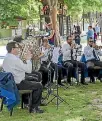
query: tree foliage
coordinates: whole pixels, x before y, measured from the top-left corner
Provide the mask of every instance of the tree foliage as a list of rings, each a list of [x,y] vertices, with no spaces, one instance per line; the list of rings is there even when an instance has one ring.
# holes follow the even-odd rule
[[[0,20],[1,22],[5,22],[10,23],[8,22],[14,20],[15,15],[16,16],[20,16],[28,19],[31,19],[39,17],[39,4],[41,7],[41,1],[45,1],[43,0],[0,0]],[[96,11],[100,11],[98,12],[102,11],[102,0],[58,0],[58,2],[64,2],[68,7],[68,14],[73,15],[71,16],[75,16],[82,15],[83,11],[87,13],[87,12]],[[53,0],[48,0],[51,1]]]
[[[77,15],[82,14],[83,10],[85,10],[83,11],[87,13],[88,12],[92,12],[95,11],[93,12],[97,11],[101,11],[102,9],[101,5],[102,7],[102,2],[99,0],[64,0],[65,3],[68,7],[68,13],[73,15]]]
[[[20,16],[26,18],[31,18],[29,19],[33,18],[32,19],[36,17],[38,17],[39,11],[39,4],[41,4],[41,3],[35,0],[0,0],[0,14],[1,12],[0,17],[0,21],[7,22],[14,20],[15,15],[16,16]]]

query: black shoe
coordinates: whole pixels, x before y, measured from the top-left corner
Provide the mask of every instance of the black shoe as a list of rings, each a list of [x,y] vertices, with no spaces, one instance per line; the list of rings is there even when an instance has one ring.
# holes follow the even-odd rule
[[[24,104],[24,108],[29,109],[29,104]]]
[[[70,82],[67,83],[71,86],[72,86],[74,85]]]
[[[95,84],[95,81],[90,82],[93,84]]]
[[[46,106],[46,104],[42,102],[41,102],[40,106]]]
[[[81,84],[86,85],[87,85],[89,84],[85,82],[81,82]]]
[[[95,82],[95,80],[89,80],[91,81],[89,82],[94,84]]]
[[[95,78],[94,77],[90,77],[90,83],[94,83],[95,82]]]
[[[57,85],[62,86],[66,86],[64,84],[60,83]]]
[[[37,108],[32,109],[32,111],[30,112],[35,113],[44,113],[44,111],[37,107]]]
[[[102,78],[98,79],[101,81],[99,82],[102,82]]]

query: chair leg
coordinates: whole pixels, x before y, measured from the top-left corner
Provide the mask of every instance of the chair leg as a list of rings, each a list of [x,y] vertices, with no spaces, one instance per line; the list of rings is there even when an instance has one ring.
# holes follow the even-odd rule
[[[1,112],[3,110],[3,106],[4,98],[2,97],[1,105],[0,110]]]
[[[29,98],[29,113],[31,113],[32,109],[32,93],[31,91]]]
[[[10,111],[10,116],[12,116],[13,111],[13,107]]]
[[[21,95],[21,107],[23,110],[23,95]]]
[[[0,110],[1,112],[3,109],[3,108],[4,96],[2,99]],[[12,116],[13,111],[13,107],[10,111],[10,116]]]

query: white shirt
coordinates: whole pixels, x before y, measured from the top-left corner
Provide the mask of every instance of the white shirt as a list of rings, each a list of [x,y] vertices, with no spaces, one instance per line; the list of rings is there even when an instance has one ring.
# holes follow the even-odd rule
[[[49,49],[44,49],[46,48],[42,46],[41,48],[41,52],[44,54],[41,58],[41,64],[43,61],[47,61],[48,59],[48,57]]]
[[[71,60],[71,46],[67,43],[63,45],[62,49],[63,57],[63,61]]]
[[[4,71],[9,72],[11,72],[13,74],[15,82],[18,84],[24,79],[25,79],[25,71],[27,73],[31,73],[32,69],[32,64],[30,60],[25,61],[28,63],[26,64],[24,64],[22,60],[16,56],[12,54],[8,53],[5,58],[3,62],[3,67]]]
[[[53,51],[52,62],[54,63],[58,63],[58,59],[60,54],[59,51],[60,51],[60,47],[54,47]]]
[[[94,55],[93,54],[93,48],[95,52],[95,54],[97,57],[98,60],[99,56],[102,56],[102,52],[99,48],[98,50],[92,47],[90,47],[89,45],[85,47],[84,50],[84,54],[87,62],[89,60],[95,59]]]
[[[79,56],[78,52],[80,52],[82,48],[81,49],[80,45],[75,44],[77,45],[75,45],[76,47],[72,49],[70,45],[67,43],[63,45],[62,49],[63,57],[63,61],[71,60],[71,49],[73,52],[72,56],[74,60],[77,60],[77,56]]]

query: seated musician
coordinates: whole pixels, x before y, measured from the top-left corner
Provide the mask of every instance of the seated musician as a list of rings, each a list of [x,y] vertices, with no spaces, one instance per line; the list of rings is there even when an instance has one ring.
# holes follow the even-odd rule
[[[57,76],[59,77],[55,77],[58,79],[58,85],[63,86],[65,85],[61,83],[62,75],[62,63],[59,63],[59,58],[62,54],[61,47],[59,45],[58,47],[54,47],[53,52],[52,58],[51,61],[52,61],[51,65],[52,67],[55,71],[56,76]],[[56,73],[56,68],[58,71],[58,75]]]
[[[19,57],[18,55],[19,51],[19,47],[17,43],[13,41],[13,42],[8,43],[6,47],[6,48],[8,52],[8,53],[5,58],[3,62],[3,70],[6,72],[11,72],[13,74],[14,78],[15,81],[19,90],[32,90],[32,104],[31,109],[32,107],[32,112],[41,113],[43,113],[43,109],[42,111],[38,106],[40,105],[42,96],[42,84],[40,82],[30,81],[27,79],[26,80],[25,73],[31,73],[32,71],[32,66],[31,59],[32,55],[30,51],[29,50],[25,56],[26,62],[26,64],[24,63],[23,62]]]
[[[29,78],[29,80],[33,81],[31,80],[39,82],[42,80],[42,76],[41,73],[35,70],[31,70],[33,71],[29,74],[30,73],[26,73],[25,77],[26,75],[26,78]],[[17,42],[20,46],[23,46],[19,44],[22,44],[23,39],[22,36],[17,36],[12,40],[16,42]],[[19,47],[21,48],[23,47]],[[20,49],[20,51],[21,51],[21,50]]]
[[[49,64],[51,60],[50,56],[51,52],[51,47],[48,43],[48,39],[47,38],[43,38],[42,42],[43,40],[41,50],[41,55],[38,57],[41,58],[41,66],[39,70],[42,74],[42,83],[44,87],[46,85],[48,81],[50,81],[53,83],[53,69],[48,67],[51,67]],[[49,75],[48,71],[49,73],[49,69],[51,69],[51,80],[50,80],[50,76],[48,79],[48,73]]]
[[[88,45],[84,48],[84,54],[87,62],[87,66],[89,71],[89,75],[91,79],[92,82],[96,82],[95,81],[93,73],[94,71],[93,67],[96,66],[102,67],[102,60],[101,62],[99,56],[102,56],[102,52],[100,48],[99,50],[94,42],[94,41],[91,36],[88,41]],[[102,75],[98,75],[100,76],[98,77],[101,82]]]
[[[74,66],[76,69],[77,65],[81,70],[81,84],[85,85],[88,83],[85,83],[85,74],[84,76],[85,68],[85,64],[76,60],[75,55],[76,55],[75,52],[75,48],[76,48],[74,43],[73,45],[73,36],[71,35],[72,36],[68,36],[67,39],[67,43],[63,45],[62,49],[63,55],[63,62],[65,67],[68,68],[68,78],[67,79],[68,83],[71,83],[72,71]]]

